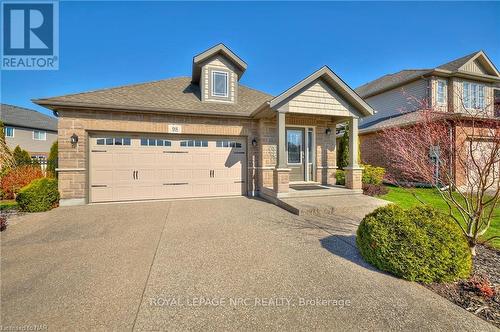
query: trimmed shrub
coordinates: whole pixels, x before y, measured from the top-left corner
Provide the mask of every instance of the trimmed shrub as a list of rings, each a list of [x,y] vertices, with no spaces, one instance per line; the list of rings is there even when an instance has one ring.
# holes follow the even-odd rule
[[[434,282],[447,282],[468,277],[471,271],[472,265],[471,254],[467,242],[458,226],[449,217],[430,207],[418,207],[406,210],[394,205],[389,205],[378,209],[365,217],[358,228],[356,242],[364,260],[377,268],[407,280],[427,283]]]
[[[337,170],[335,174],[336,180],[336,184],[339,185],[345,185],[345,171],[341,170]]]
[[[56,140],[52,145],[50,151],[47,161],[47,166],[46,170],[48,175],[53,177],[57,177],[56,170],[57,166],[58,168],[58,143]]]
[[[20,210],[27,212],[38,212],[47,211],[57,206],[59,199],[58,185],[56,179],[48,178],[41,178],[34,181],[20,190],[16,198]]]
[[[381,167],[377,167],[366,164],[363,165],[364,168],[362,178],[362,183],[366,184],[381,185],[383,182],[384,177],[385,173],[385,169]]]
[[[363,183],[362,187],[363,191],[363,194],[371,196],[381,196],[387,194],[389,191],[389,189],[383,185],[379,184],[367,184]]]
[[[22,166],[10,169],[8,173],[1,178],[0,183],[0,188],[3,193],[3,199],[13,199],[16,193],[23,187],[30,183],[34,180],[43,177],[43,173],[40,167],[30,165],[28,166]]]
[[[30,165],[32,164],[32,160],[29,154],[26,150],[24,150],[18,146],[16,146],[16,147],[13,151],[13,157],[15,166],[21,166]]]

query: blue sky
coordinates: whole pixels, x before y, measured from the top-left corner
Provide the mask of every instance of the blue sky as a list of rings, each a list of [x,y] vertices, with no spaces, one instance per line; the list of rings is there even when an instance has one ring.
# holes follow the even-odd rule
[[[286,2],[221,2],[187,3],[165,2],[73,2],[65,1],[60,3],[60,69],[56,71],[2,71],[1,101],[51,113],[33,104],[30,99],[64,94],[180,76],[190,76],[192,56],[221,41],[247,62],[248,68],[241,81],[245,85],[273,94],[278,94],[326,63],[353,88],[383,75],[403,69],[434,67],[482,48],[495,64],[500,68],[500,2],[494,2],[320,2],[316,3]]]

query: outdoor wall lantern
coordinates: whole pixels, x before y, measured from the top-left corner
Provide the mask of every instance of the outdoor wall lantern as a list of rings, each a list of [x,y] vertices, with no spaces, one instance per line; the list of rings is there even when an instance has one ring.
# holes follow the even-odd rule
[[[74,132],[73,135],[69,138],[71,139],[71,143],[74,147],[78,142],[78,137]]]
[[[331,129],[329,128],[327,128],[325,132],[327,134],[325,135],[330,135],[331,133]]]
[[[256,147],[257,146],[257,142],[256,138],[253,138],[252,142],[251,142],[253,147]]]

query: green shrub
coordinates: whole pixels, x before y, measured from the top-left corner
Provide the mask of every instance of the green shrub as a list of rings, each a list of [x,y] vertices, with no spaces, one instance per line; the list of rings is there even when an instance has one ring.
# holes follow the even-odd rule
[[[40,212],[49,210],[55,207],[59,200],[58,184],[56,179],[48,178],[43,178],[32,181],[29,185],[22,188],[17,195],[16,200],[21,211],[30,212]]]
[[[32,160],[29,154],[26,150],[24,150],[18,146],[17,145],[13,151],[13,157],[15,165],[16,166],[23,166],[30,165],[32,164]]]
[[[340,139],[338,148],[337,159],[337,166],[341,168],[342,169],[348,166],[349,162],[349,133],[348,126],[346,125],[342,136]]]
[[[433,282],[446,282],[468,277],[471,271],[472,264],[471,255],[468,245],[458,226],[449,217],[430,207],[418,207],[406,210],[394,205],[389,205],[378,209],[365,217],[358,228],[356,242],[364,260],[379,269],[393,274],[404,279],[426,283]]]
[[[336,184],[339,185],[345,185],[345,171],[341,170],[337,170],[335,174],[336,180]]]
[[[58,168],[58,143],[56,140],[52,145],[50,151],[47,161],[47,168],[46,170],[49,176],[55,177],[57,176],[56,171],[57,166]]]
[[[363,167],[362,183],[367,184],[381,185],[383,181],[385,173],[385,169],[381,167],[377,167],[365,164]]]

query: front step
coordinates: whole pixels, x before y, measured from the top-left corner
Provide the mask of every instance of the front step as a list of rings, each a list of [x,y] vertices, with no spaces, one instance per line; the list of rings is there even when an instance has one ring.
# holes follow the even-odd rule
[[[313,215],[317,216],[324,215],[343,215],[349,217],[357,217],[361,218],[379,207],[387,205],[389,202],[384,200],[360,194],[351,195],[331,196],[322,196],[294,198],[278,198],[277,205],[294,214],[302,216],[309,215]]]

